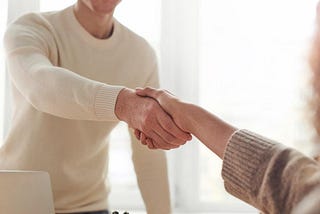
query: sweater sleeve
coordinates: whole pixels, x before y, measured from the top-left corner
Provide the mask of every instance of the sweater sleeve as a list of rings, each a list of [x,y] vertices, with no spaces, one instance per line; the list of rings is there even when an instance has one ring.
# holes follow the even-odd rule
[[[265,213],[291,213],[295,207],[302,203],[304,198],[315,190],[320,187],[320,167],[318,163],[293,149],[288,148],[283,145],[270,140],[251,132],[244,130],[236,132],[231,138],[228,145],[224,156],[222,174],[224,181],[226,190],[236,197],[252,205]],[[315,205],[320,203],[319,197],[314,204]],[[311,205],[311,209],[317,209]]]
[[[54,38],[50,32],[50,26],[34,15],[29,15],[22,18],[9,26],[4,38],[4,42],[6,54],[6,59],[9,75],[14,85],[25,99],[37,110],[43,112],[68,119],[87,120],[97,120],[101,121],[118,120],[114,113],[114,108],[117,96],[119,92],[123,87],[109,85],[83,77],[65,68],[54,66],[50,60],[50,50],[55,48]]]

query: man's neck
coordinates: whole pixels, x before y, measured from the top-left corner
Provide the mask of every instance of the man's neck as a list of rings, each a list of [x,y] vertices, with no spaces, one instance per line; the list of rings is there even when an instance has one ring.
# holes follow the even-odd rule
[[[87,32],[88,32],[93,36],[99,39],[105,39],[111,36],[112,35],[113,27],[113,12],[109,14],[98,14],[93,11],[80,1],[78,1],[74,6],[74,12],[75,16],[79,22],[84,28]]]

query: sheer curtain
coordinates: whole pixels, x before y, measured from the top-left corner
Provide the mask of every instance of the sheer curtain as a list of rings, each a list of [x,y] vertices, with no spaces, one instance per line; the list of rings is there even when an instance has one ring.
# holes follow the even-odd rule
[[[265,135],[308,153],[312,149],[309,143],[312,135],[312,128],[306,118],[306,97],[308,86],[308,76],[307,53],[314,26],[315,9],[317,0],[285,0],[281,1],[273,0],[266,1],[246,0],[136,0],[134,1],[122,1],[115,15],[121,22],[148,40],[158,53],[160,65],[160,77],[162,87],[168,89],[183,99],[202,106],[241,128],[247,128]],[[169,161],[169,172],[173,205],[176,211],[197,213],[203,211],[214,212],[256,212],[253,208],[228,195],[223,188],[223,183],[220,177],[221,161],[194,139],[183,147],[167,153]],[[110,171],[110,181],[113,187],[110,199],[112,207],[130,210],[141,209],[143,205],[138,191],[130,158],[129,142],[125,124],[120,124],[111,136]],[[36,0],[10,0],[8,12],[9,21],[26,11],[41,11],[58,10],[73,4],[75,0],[62,1]],[[9,123],[10,103],[6,100],[5,128]]]
[[[0,99],[0,146],[1,146],[3,139],[4,133],[3,135],[4,129],[4,112],[5,92],[5,71],[3,47],[3,43],[1,42],[0,47]],[[0,1],[0,37],[2,42],[2,40],[5,29],[7,18],[7,1]]]
[[[237,1],[233,0],[220,1],[216,0],[201,0],[200,19],[200,42],[199,95],[199,104],[241,128],[247,128],[267,136],[308,154],[312,149],[311,145],[313,129],[307,115],[308,108],[307,103],[307,97],[310,89],[309,82],[308,51],[311,38],[313,33],[317,0],[292,1],[288,0],[279,1],[275,0],[262,1],[250,0]],[[220,161],[209,153],[206,148],[201,147],[199,152],[200,178],[200,201],[204,203],[217,203],[230,201],[228,195],[222,194],[224,191],[220,175],[209,169],[221,169]]]

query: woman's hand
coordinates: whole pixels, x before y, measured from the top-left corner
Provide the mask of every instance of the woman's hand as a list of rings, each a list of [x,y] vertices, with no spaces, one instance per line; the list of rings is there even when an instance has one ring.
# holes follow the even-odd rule
[[[192,138],[190,134],[185,132],[178,127],[173,120],[171,116],[166,113],[156,100],[149,97],[143,97],[136,94],[134,90],[124,89],[119,92],[115,109],[115,113],[120,120],[124,121],[132,128],[140,130],[153,140],[153,142],[157,147],[165,149],[169,149],[178,147],[183,144]]]
[[[188,123],[186,119],[187,112],[185,112],[187,105],[181,101],[169,92],[164,90],[160,90],[148,87],[143,89],[139,88],[136,89],[136,94],[140,96],[147,97],[149,97],[155,99],[160,105],[173,119],[173,120],[180,129],[186,132],[190,132],[188,130]],[[155,149],[159,148],[153,141],[150,137],[146,136],[146,134],[136,129],[135,132],[135,136],[140,140],[142,144],[146,145],[151,149]],[[173,147],[169,149],[176,148],[178,147]],[[181,144],[182,145],[185,143]]]
[[[156,100],[164,110],[167,114],[171,116],[174,122],[179,128],[185,132],[193,134],[196,137],[206,146],[213,152],[223,159],[224,152],[231,135],[238,129],[225,122],[213,114],[204,109],[199,106],[192,104],[186,103],[181,101],[173,95],[168,92],[164,90],[159,90],[151,88],[147,88],[143,89],[136,89],[136,94],[140,96],[150,97]],[[151,149],[160,148],[154,143],[150,137],[143,133],[136,130],[135,134],[140,141]]]

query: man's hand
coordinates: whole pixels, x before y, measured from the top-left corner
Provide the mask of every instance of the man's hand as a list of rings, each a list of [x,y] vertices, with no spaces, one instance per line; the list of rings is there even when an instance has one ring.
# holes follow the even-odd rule
[[[160,90],[151,88],[147,88],[143,89],[137,89],[135,94],[145,97],[149,97],[155,99],[160,105],[173,119],[175,123],[180,129],[197,137],[200,141],[221,158],[223,158],[224,153],[230,138],[237,129],[231,125],[225,122],[216,116],[202,108],[194,104],[188,103],[181,101],[170,93],[164,90]],[[141,141],[146,138],[145,134],[140,132],[136,130],[135,134]],[[148,139],[141,143],[148,145],[149,148],[153,147],[157,148],[157,145],[153,145]]]
[[[169,92],[165,90],[161,90],[148,87],[143,89],[139,88],[136,89],[136,94],[140,96],[153,98],[153,99],[157,101],[160,105],[173,119],[179,128],[188,133],[190,132],[190,130],[188,126],[191,124],[186,120],[189,115],[184,111],[188,109],[188,104],[182,102],[176,97]],[[157,146],[153,144],[152,140],[148,138],[148,137],[145,133],[140,130],[135,130],[135,136],[140,140],[142,144],[147,145],[149,148],[153,149],[157,148]]]
[[[181,130],[174,122],[172,118],[161,108],[158,102],[151,98],[138,96],[133,90],[124,88],[118,95],[117,102],[115,108],[115,114],[119,119],[128,123],[129,127],[133,128],[142,132],[147,140],[153,142],[148,144],[150,148],[159,148],[168,150],[169,149],[176,148],[185,143],[192,138],[190,134]]]
[[[171,116],[179,128],[188,133],[192,132],[191,131],[190,125],[190,121],[188,120],[189,114],[193,112],[189,110],[190,106],[190,104],[180,101],[179,99],[169,92],[165,90],[150,88],[152,87],[147,87],[143,89],[139,88],[136,89],[136,94],[140,96],[153,98],[153,99],[157,101],[164,110],[165,111]]]

